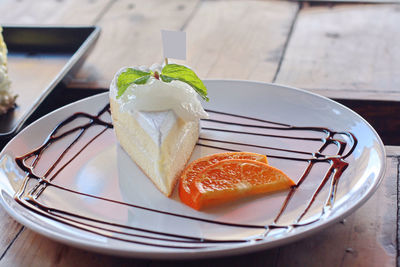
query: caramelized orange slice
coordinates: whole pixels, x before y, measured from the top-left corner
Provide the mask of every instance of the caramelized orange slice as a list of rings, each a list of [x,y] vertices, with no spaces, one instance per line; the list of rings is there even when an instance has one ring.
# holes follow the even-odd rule
[[[194,186],[191,187],[191,200],[188,202],[183,201],[190,206],[198,210],[204,207],[222,203],[235,200],[243,197],[276,191],[288,189],[295,184],[288,176],[278,169],[258,161],[243,159],[227,159],[212,165],[203,170],[194,180]]]
[[[220,161],[228,159],[246,159],[263,162],[263,163],[267,164],[267,157],[264,155],[248,152],[227,152],[225,153],[220,153],[214,154],[200,158],[194,161],[188,165],[182,173],[179,184],[179,194],[182,201],[183,202],[190,206],[195,206],[192,202],[191,188],[194,184],[193,183],[194,179],[206,168],[219,162]]]

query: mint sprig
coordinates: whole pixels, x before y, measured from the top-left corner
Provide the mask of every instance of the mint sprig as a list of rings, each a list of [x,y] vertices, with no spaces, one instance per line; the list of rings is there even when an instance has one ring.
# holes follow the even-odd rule
[[[118,92],[117,97],[118,98],[122,95],[131,84],[145,84],[150,77],[151,73],[138,70],[132,68],[128,68],[128,69],[119,75],[117,81]]]
[[[204,84],[192,70],[182,65],[174,64],[168,64],[164,66],[161,72],[160,78],[165,82],[170,82],[174,80],[178,80],[186,83],[192,87],[204,100],[209,101],[209,99],[207,96],[207,89]]]
[[[129,68],[118,76],[117,83],[118,91],[117,98],[121,97],[128,87],[133,84],[145,84],[152,75],[157,79],[161,78],[162,81],[168,83],[174,80],[178,80],[186,83],[192,87],[204,100],[209,101],[209,99],[207,96],[207,90],[204,84],[192,70],[184,66],[176,64],[168,64],[163,67],[160,75],[156,72],[146,72],[130,68]]]

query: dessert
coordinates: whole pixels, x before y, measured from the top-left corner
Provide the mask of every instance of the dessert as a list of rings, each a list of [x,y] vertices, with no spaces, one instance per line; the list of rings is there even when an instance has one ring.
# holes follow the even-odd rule
[[[14,107],[15,103],[16,96],[12,94],[11,90],[10,89],[10,84],[11,84],[8,76],[7,61],[7,48],[2,35],[2,28],[0,25],[0,115],[7,113],[7,111],[13,107]]]
[[[331,217],[329,210],[337,211],[336,204],[336,197],[340,198],[344,188],[338,186],[347,167],[352,165],[346,160],[354,152],[358,142],[356,137],[350,132],[338,132],[322,127],[284,126],[285,131],[297,133],[299,129],[309,133],[318,132],[325,133],[325,137],[320,139],[321,147],[312,153],[304,149],[307,143],[305,138],[301,136],[295,138],[302,142],[301,149],[295,147],[289,155],[281,155],[279,147],[271,152],[268,157],[290,162],[307,162],[305,169],[297,167],[300,176],[296,184],[287,192],[285,200],[280,203],[267,201],[264,208],[254,210],[266,219],[259,222],[250,223],[245,216],[238,219],[238,223],[233,223],[228,213],[223,212],[215,213],[214,220],[199,213],[199,216],[190,216],[186,213],[161,207],[151,207],[134,202],[123,202],[119,199],[108,198],[100,191],[89,194],[86,187],[80,187],[72,188],[67,185],[63,185],[62,178],[69,178],[71,174],[65,167],[80,159],[79,155],[83,151],[99,144],[92,141],[112,130],[113,126],[109,122],[109,105],[99,107],[99,112],[92,114],[79,109],[73,114],[67,116],[54,127],[49,134],[43,137],[44,141],[32,150],[25,150],[24,155],[15,157],[15,166],[26,174],[24,179],[14,196],[15,201],[35,215],[39,220],[50,220],[83,231],[88,231],[110,240],[148,246],[154,248],[188,249],[192,253],[197,250],[202,250],[206,247],[215,247],[219,249],[224,249],[229,241],[235,245],[264,242],[267,238],[275,236],[275,230],[279,240],[283,234],[292,232],[293,228],[308,227],[313,224]],[[93,216],[92,212],[97,211],[103,214],[102,210],[103,206],[91,201],[91,212],[82,215],[82,206],[75,210],[68,206],[70,200],[67,196],[63,200],[67,206],[63,207],[46,199],[47,194],[54,195],[54,189],[73,198],[80,197],[84,206],[88,199],[96,201],[112,203],[116,207],[133,207],[136,215],[136,208],[143,210],[156,220],[163,219],[162,223],[157,225],[156,234],[153,225],[143,225],[141,216],[137,216],[128,223],[125,217],[121,217],[121,227],[116,229],[108,216]],[[316,201],[322,194],[322,190],[315,190],[307,200],[296,204],[301,215],[297,217],[287,206],[295,201],[296,195],[301,194],[307,180],[316,178],[317,173],[306,171],[319,166],[326,166],[320,173],[320,183],[315,184],[315,188],[327,187],[330,194],[327,202]],[[193,224],[197,227],[201,224],[207,226],[201,229],[210,229],[215,234],[215,226],[222,227],[221,231],[235,229],[238,234],[221,236],[217,231],[218,238],[216,239],[204,232],[194,231],[190,234],[171,232],[170,223],[182,225]],[[76,149],[61,151],[51,148],[72,134],[74,138],[72,144],[76,144],[81,140],[84,145],[82,150]],[[49,176],[44,175],[39,166],[57,167],[63,174],[59,173]],[[338,148],[334,153],[325,155],[323,151],[330,143]],[[263,236],[255,235],[251,232],[247,236],[247,230],[258,229],[265,231]],[[279,205],[279,214],[271,214],[268,205]],[[89,131],[97,131],[100,133],[90,138],[79,139]],[[60,131],[64,133],[75,127],[83,133],[76,135],[74,130],[68,135],[60,135]],[[223,143],[217,146],[220,150],[235,149]],[[90,122],[83,120],[81,125],[77,127],[76,118],[87,118]],[[234,214],[246,214],[246,210],[240,208]],[[65,164],[62,159],[65,155],[72,159]],[[27,184],[43,189],[32,191]],[[249,132],[252,128],[248,127],[237,134]],[[254,144],[242,142],[250,150]],[[339,134],[345,135],[349,138],[335,138]],[[288,135],[279,135],[280,140],[284,140]],[[48,162],[49,152],[54,161]],[[289,216],[283,221],[279,220],[284,215]],[[348,147],[347,152],[340,148],[344,146]],[[298,157],[299,154],[309,154],[305,157]],[[281,127],[281,123],[269,122]],[[140,235],[132,234],[132,228]],[[233,113],[227,113],[233,117],[238,117]],[[258,122],[260,118],[249,118]],[[265,133],[270,133],[269,129],[265,129]],[[199,141],[197,145],[201,146],[203,142]],[[310,209],[311,205],[316,205],[314,209]],[[53,151],[61,152],[54,155]],[[139,185],[137,190],[142,190]]]
[[[179,185],[179,194],[181,201],[192,207],[196,206],[192,193],[194,189],[191,188],[195,186],[194,181],[206,168],[217,163],[222,160],[231,159],[249,159],[266,163],[267,165],[267,156],[255,153],[245,152],[228,152],[224,153],[220,153],[214,154],[200,158],[194,161],[188,165],[182,173],[180,178]]]
[[[232,201],[244,197],[288,189],[296,184],[285,174],[282,171],[267,164],[267,158],[263,155],[247,152],[231,152],[229,153],[221,153],[208,156],[199,159],[191,163],[183,172],[180,182],[180,195],[182,202],[195,209],[199,210],[205,207]]]
[[[113,123],[117,139],[122,147],[163,194],[170,196],[182,170],[190,157],[199,135],[199,118],[206,118],[207,114],[202,107],[194,88],[202,91],[202,95],[206,100],[205,87],[198,83],[197,76],[188,68],[174,64],[169,64],[162,68],[157,64],[148,69],[141,67],[123,68],[115,76],[110,87],[110,105]]]

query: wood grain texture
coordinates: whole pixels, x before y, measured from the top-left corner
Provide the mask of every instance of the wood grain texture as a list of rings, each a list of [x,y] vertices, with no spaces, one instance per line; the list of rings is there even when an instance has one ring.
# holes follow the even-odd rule
[[[292,22],[299,7],[297,3],[293,3],[281,1],[204,1],[201,5],[193,18],[185,29],[188,34],[188,58],[186,63],[193,68],[201,78],[221,78],[254,80],[271,82],[277,69]]]
[[[377,132],[385,145],[393,145],[400,146],[400,135],[397,133],[400,128],[400,116],[395,115],[400,113],[400,101],[380,101],[360,100],[338,99],[334,99],[338,102],[342,104],[356,112],[366,120]]]
[[[358,210],[353,214],[346,218],[342,223],[338,223],[302,241],[281,248],[279,255],[278,266],[395,266],[396,262],[396,252],[397,198],[398,162],[398,158],[388,158],[386,174],[381,185],[372,197]]]
[[[259,252],[236,256],[227,257],[211,259],[203,259],[183,261],[152,261],[149,263],[149,267],[184,267],[188,266],[193,267],[204,267],[208,266],[217,267],[242,267],[244,266],[249,267],[272,266],[276,266],[279,250],[275,249],[268,250]]]
[[[389,158],[387,161],[386,175],[379,189],[363,207],[348,220],[351,225],[351,233],[346,243],[347,248],[344,254],[343,262],[343,266],[394,266],[396,263],[397,243],[396,245],[397,199],[397,182],[399,178],[398,166],[399,158]]]
[[[343,98],[349,92],[362,100],[364,93],[390,96],[399,98],[400,94],[400,51],[397,47],[400,40],[400,5],[337,5],[332,7],[325,6],[304,7],[300,12],[277,78],[276,82],[306,89],[312,89],[316,92],[327,90],[333,91],[342,90]],[[337,94],[332,97],[339,97]]]
[[[0,258],[6,252],[7,248],[11,243],[14,239],[19,231],[21,230],[22,226],[10,217],[2,206],[0,206],[0,234],[1,232],[0,239]]]
[[[400,158],[400,146],[385,146],[385,150],[386,150],[387,157],[398,157]],[[400,159],[398,160],[400,161]]]
[[[78,0],[58,1],[53,0],[39,1],[28,1],[2,0],[0,3],[0,24],[39,24],[43,25],[48,24],[92,24],[105,6],[107,5],[108,1],[82,1]],[[0,258],[21,229],[22,226],[8,216],[4,209],[0,206]],[[14,61],[10,60],[10,68],[15,64],[22,68],[39,82],[43,80],[43,86],[47,85],[50,80],[45,80],[48,76],[57,72],[61,68],[54,62],[57,65],[50,64],[47,69],[33,70],[29,68],[31,62]],[[21,84],[28,89],[29,81],[20,77],[14,77],[12,68],[10,71],[10,76],[15,78],[13,83]],[[3,262],[1,260],[0,266]]]
[[[187,33],[187,47],[188,55],[186,61],[170,61],[189,65],[201,78],[215,78],[248,79],[264,81],[271,81],[276,71],[292,21],[298,9],[298,4],[294,3],[274,1],[203,1],[197,6],[195,1],[175,1],[166,3],[156,1],[148,7],[144,6],[142,1],[136,1],[134,7],[129,10],[127,2],[123,1],[115,4],[99,23],[103,30],[102,35],[93,54],[89,57],[81,72],[69,87],[98,87],[107,88],[113,76],[118,69],[126,65],[150,65],[156,62],[162,63],[162,47],[160,35],[160,29],[184,29]]]
[[[87,59],[83,67],[74,82],[75,87],[93,87],[108,88],[111,81],[115,73],[124,66],[145,65],[149,66],[155,63],[162,63],[162,56],[161,29],[176,30],[180,30],[193,13],[199,1],[195,0],[188,1],[182,0],[174,0],[170,1],[156,0],[151,1],[141,0],[122,0],[114,3],[99,21],[98,24],[102,30],[101,35],[94,49]]]
[[[400,92],[380,92],[372,90],[359,90],[337,89],[314,89],[306,88],[307,91],[318,94],[322,95],[329,98],[343,98],[355,100],[369,100],[390,101],[400,101]]]
[[[0,262],[0,266],[36,266],[40,267],[67,266],[124,266],[143,267],[147,266],[147,261],[141,260],[135,260],[111,256],[104,255],[86,251],[68,246],[59,243],[37,234],[30,230],[25,228],[8,252]]]
[[[43,25],[60,24],[67,25],[94,24],[102,12],[109,4],[110,0],[64,0],[60,1],[54,0],[24,1],[12,0],[2,0],[0,3],[0,10],[1,14],[0,19],[0,24],[32,24]]]

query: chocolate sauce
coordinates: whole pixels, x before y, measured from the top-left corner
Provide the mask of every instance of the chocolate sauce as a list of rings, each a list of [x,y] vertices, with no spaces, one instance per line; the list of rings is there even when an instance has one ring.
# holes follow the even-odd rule
[[[290,189],[281,207],[272,224],[264,225],[239,224],[194,217],[160,210],[89,194],[70,189],[53,183],[58,174],[95,140],[105,132],[113,128],[112,124],[101,118],[106,113],[110,113],[109,104],[96,115],[79,112],[74,114],[63,121],[52,131],[41,146],[26,154],[15,159],[17,164],[26,174],[23,184],[14,197],[16,201],[31,211],[53,220],[85,231],[121,241],[150,246],[179,249],[199,249],[225,243],[229,244],[249,242],[257,242],[265,239],[273,229],[290,229],[311,224],[319,220],[334,204],[337,187],[342,174],[348,166],[345,159],[351,155],[357,144],[357,138],[350,132],[335,132],[323,127],[301,127],[217,111],[207,110],[210,114],[222,115],[234,119],[245,119],[258,124],[246,124],[214,119],[203,120],[214,124],[221,125],[226,127],[202,127],[202,131],[217,131],[243,135],[290,139],[305,141],[321,142],[319,149],[313,152],[281,148],[209,138],[200,136],[197,145],[225,151],[239,151],[231,147],[237,145],[293,154],[299,156],[285,156],[273,153],[266,155],[270,158],[306,162],[307,166],[295,186]],[[263,230],[264,234],[260,236],[243,239],[232,240],[208,239],[198,236],[181,235],[114,223],[85,216],[54,208],[40,202],[40,197],[48,187],[53,187],[66,192],[133,208],[186,220],[196,221],[228,227],[246,228]],[[293,196],[308,176],[314,165],[323,162],[328,163],[329,167],[319,185],[310,199],[301,215],[291,225],[279,225],[278,221],[284,213]],[[54,143],[70,135],[76,135],[72,141],[42,176],[35,174],[35,169],[43,154]],[[49,178],[47,178],[71,149],[81,138],[86,131],[93,126],[100,126],[105,127],[91,139]],[[329,190],[329,196],[319,217],[311,221],[301,222],[321,191],[330,179],[331,183]],[[267,132],[267,130],[317,132],[324,134],[322,138],[300,136],[279,135]],[[88,122],[59,134],[63,127],[82,117],[90,120]],[[324,151],[331,143],[337,147],[336,155],[325,155]],[[242,131],[225,128],[231,126],[238,126],[248,130]],[[347,136],[350,144],[335,137],[341,135]],[[28,191],[27,186],[30,180],[35,180],[36,184]],[[252,129],[262,129],[263,133],[251,131]],[[205,144],[205,142],[212,142],[218,145]],[[28,159],[33,159],[30,164],[26,164]]]

